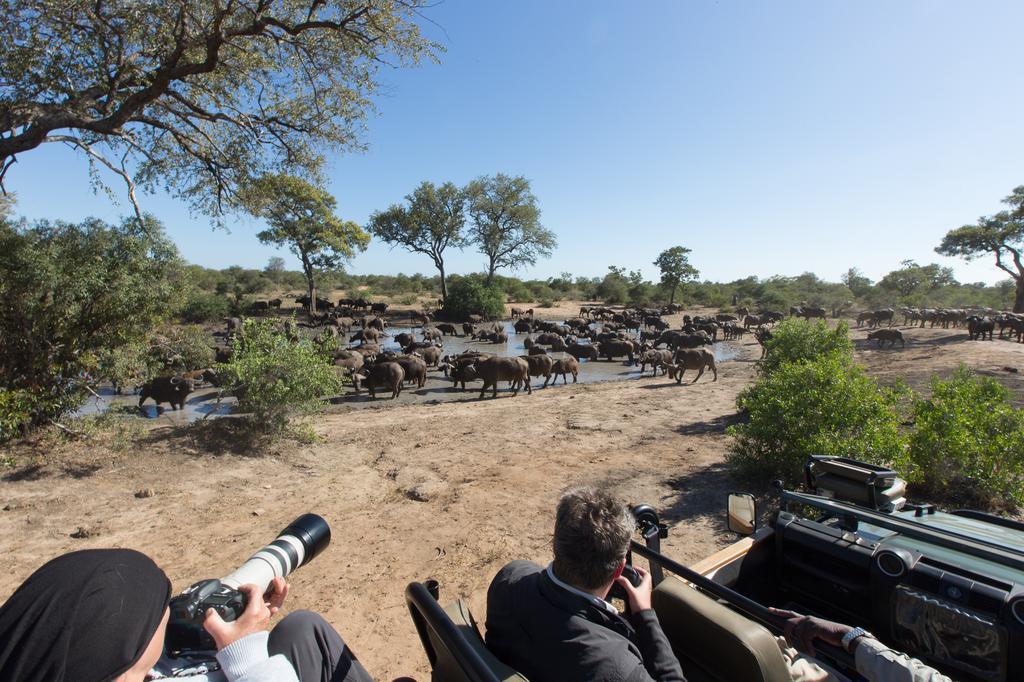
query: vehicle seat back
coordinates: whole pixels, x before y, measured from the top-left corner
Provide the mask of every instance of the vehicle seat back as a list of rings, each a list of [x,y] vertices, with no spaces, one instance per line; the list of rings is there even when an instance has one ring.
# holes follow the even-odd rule
[[[449,604],[444,610],[454,623],[456,628],[470,645],[498,678],[504,682],[528,682],[527,678],[502,662],[487,648],[483,638],[468,606],[463,600],[459,599]]]
[[[432,679],[436,682],[529,682],[526,678],[500,661],[487,649],[468,607],[460,599],[443,610],[424,584],[413,581],[406,589],[406,598],[413,621],[432,669]]]
[[[736,612],[673,576],[667,576],[653,592],[652,603],[664,631],[671,643],[688,677],[701,678],[716,680],[743,680],[753,682],[791,682],[791,677],[786,662],[773,635],[763,626]]]

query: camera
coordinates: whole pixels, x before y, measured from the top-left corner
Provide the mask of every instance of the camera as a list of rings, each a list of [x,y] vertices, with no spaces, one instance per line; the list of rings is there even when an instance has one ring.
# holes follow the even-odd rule
[[[285,577],[317,556],[330,542],[331,533],[328,523],[318,515],[310,513],[301,516],[286,527],[275,540],[260,549],[234,571],[223,578],[198,581],[169,601],[170,614],[165,642],[165,652],[175,656],[189,652],[214,651],[216,647],[212,639],[203,627],[207,610],[213,608],[225,622],[236,620],[246,608],[247,596],[238,590],[241,585],[254,584],[264,593],[275,577]]]

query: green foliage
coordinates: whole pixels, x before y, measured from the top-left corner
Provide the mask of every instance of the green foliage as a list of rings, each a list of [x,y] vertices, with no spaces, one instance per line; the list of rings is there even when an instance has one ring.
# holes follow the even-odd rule
[[[505,295],[496,285],[487,285],[477,277],[467,277],[453,281],[449,288],[448,296],[443,311],[446,318],[458,320],[465,320],[469,315],[474,314],[482,315],[486,319],[499,319],[505,316]]]
[[[595,298],[602,301],[610,305],[619,305],[627,302],[629,295],[629,282],[626,278],[624,272],[624,268],[619,268],[615,266],[609,266],[609,272],[601,281],[595,289]]]
[[[37,397],[33,392],[25,390],[6,390],[0,389],[0,443],[16,436],[24,434],[32,424],[38,410]]]
[[[210,367],[213,362],[214,355],[210,343],[209,335],[201,328],[193,326],[171,328],[165,333],[152,336],[149,341],[149,364],[152,369],[150,376],[160,373],[190,371]]]
[[[653,264],[659,267],[661,274],[661,286],[670,292],[669,303],[674,303],[676,291],[681,284],[694,280],[699,275],[699,271],[689,263],[688,256],[691,250],[681,246],[675,246],[661,252]]]
[[[0,167],[6,169],[15,156],[50,142],[74,145],[113,170],[132,168],[137,182],[147,189],[168,189],[202,211],[218,215],[233,208],[239,192],[252,177],[274,170],[315,177],[325,158],[345,149],[360,148],[359,137],[378,90],[378,71],[434,58],[442,48],[421,35],[418,25],[426,2],[409,0],[362,3],[313,0],[270,0],[258,3],[214,3],[185,0],[137,0],[92,4],[10,0],[4,4],[0,53],[3,93],[0,99]]]
[[[179,317],[183,322],[198,323],[217,321],[230,315],[232,311],[229,301],[223,296],[198,290],[192,290],[187,297],[179,312]]]
[[[906,464],[900,471],[916,486],[915,492],[932,497],[989,506],[995,505],[1017,507],[1024,505],[1024,411],[1012,407],[1010,391],[991,377],[976,377],[962,365],[949,380],[933,377],[930,398],[917,400],[914,405],[914,426]]]
[[[918,306],[928,299],[928,294],[942,287],[955,283],[955,279],[951,268],[932,264],[922,266],[911,260],[901,262],[902,267],[885,275],[879,282],[878,287],[891,293],[890,299],[902,304]]]
[[[280,433],[287,427],[289,418],[295,415],[309,413],[321,406],[323,397],[336,394],[341,388],[341,383],[333,368],[328,353],[310,339],[301,338],[293,343],[270,320],[246,319],[241,333],[236,340],[230,362],[221,366],[226,385],[239,397],[239,412],[248,413],[249,424],[257,430],[269,433]]]
[[[92,218],[80,224],[38,222],[31,226],[0,221],[0,300],[17,315],[0,315],[0,390],[34,394],[29,424],[44,423],[78,407],[98,365],[98,354],[144,338],[180,297],[179,277],[182,267],[176,249],[164,236],[158,221],[147,216],[144,231],[134,219],[112,227]]]
[[[471,240],[487,260],[487,284],[492,284],[497,269],[516,269],[535,265],[539,258],[548,258],[557,244],[557,236],[540,223],[540,213],[535,195],[531,191],[529,180],[522,176],[508,176],[500,173],[494,176],[482,176],[469,183],[465,189],[471,223]]]
[[[315,276],[317,271],[338,268],[342,263],[367,247],[370,237],[355,222],[342,220],[335,215],[336,200],[329,192],[300,178],[281,174],[264,175],[250,184],[245,191],[243,201],[248,212],[267,221],[269,227],[256,235],[261,242],[289,248],[298,258],[302,266],[311,300],[309,308],[315,312]]]
[[[771,331],[772,337],[765,343],[766,355],[759,368],[763,374],[770,374],[788,363],[811,361],[827,357],[835,357],[844,362],[850,362],[853,344],[849,337],[848,328],[846,322],[840,322],[833,328],[822,321],[812,323],[791,318],[781,322]]]
[[[805,462],[811,454],[847,456],[875,463],[888,464],[901,458],[906,447],[896,406],[900,393],[881,388],[858,367],[834,352],[808,361],[783,363],[741,393],[737,400],[738,407],[749,414],[749,422],[729,427],[728,433],[736,438],[727,459],[741,476],[762,480],[781,479],[790,484],[798,483]]]
[[[375,237],[393,245],[398,245],[410,252],[424,254],[430,257],[439,274],[442,297],[447,298],[447,289],[445,277],[444,253],[448,247],[461,248],[467,243],[463,233],[465,222],[465,193],[449,181],[438,187],[424,180],[411,194],[406,196],[407,206],[393,205],[384,211],[376,212],[371,216],[368,228]]]
[[[126,389],[131,389],[145,382],[152,374],[154,364],[149,345],[141,340],[134,340],[114,348],[102,349],[98,354],[97,378],[112,383],[116,391],[121,392]]]

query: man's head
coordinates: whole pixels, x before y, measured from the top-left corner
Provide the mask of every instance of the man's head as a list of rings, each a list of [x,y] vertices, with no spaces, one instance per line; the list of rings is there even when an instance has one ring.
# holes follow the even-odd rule
[[[554,560],[552,569],[558,578],[580,589],[591,590],[604,586],[616,576],[628,549],[635,522],[627,506],[606,492],[592,487],[580,487],[565,491],[557,506],[553,545]]]

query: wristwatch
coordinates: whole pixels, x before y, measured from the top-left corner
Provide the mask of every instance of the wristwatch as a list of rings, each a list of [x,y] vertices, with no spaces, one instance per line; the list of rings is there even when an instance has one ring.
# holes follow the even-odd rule
[[[850,631],[841,638],[841,644],[844,650],[850,653],[851,646],[856,639],[862,636],[872,636],[868,631],[861,627],[856,627]]]

